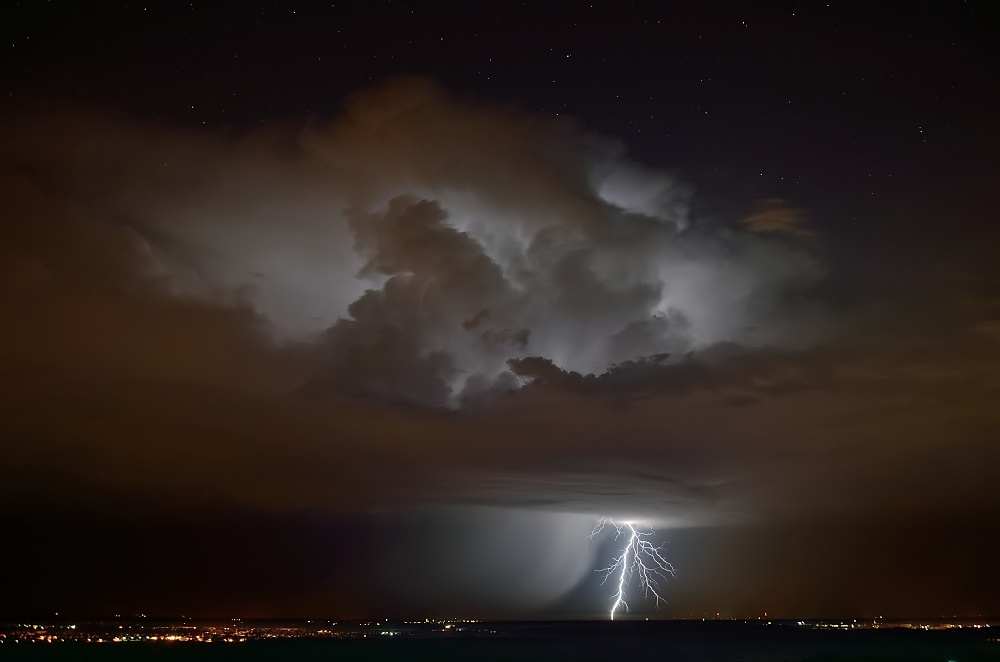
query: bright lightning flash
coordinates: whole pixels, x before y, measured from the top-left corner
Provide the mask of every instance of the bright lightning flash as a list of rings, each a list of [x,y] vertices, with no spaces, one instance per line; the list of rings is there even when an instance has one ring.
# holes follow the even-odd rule
[[[660,593],[661,589],[659,582],[675,574],[674,568],[663,556],[661,552],[662,548],[653,545],[649,538],[655,534],[649,525],[633,522],[624,522],[620,524],[609,518],[602,518],[594,528],[590,536],[592,540],[603,531],[606,525],[616,528],[615,541],[627,536],[627,542],[621,553],[610,566],[596,571],[604,574],[603,585],[614,575],[618,580],[618,590],[610,613],[611,621],[620,607],[629,612],[629,606],[625,599],[626,589],[633,575],[638,576],[640,587],[644,593],[645,597],[654,596],[657,608],[664,601]]]

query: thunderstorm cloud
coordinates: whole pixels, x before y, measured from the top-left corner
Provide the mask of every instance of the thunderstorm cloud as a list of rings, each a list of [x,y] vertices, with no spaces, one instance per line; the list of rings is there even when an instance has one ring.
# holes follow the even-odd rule
[[[14,504],[68,503],[124,517],[145,507],[184,512],[221,507],[269,513],[361,513],[382,527],[365,539],[392,540],[413,520],[456,541],[446,560],[475,554],[496,571],[479,589],[515,604],[550,605],[586,579],[600,550],[577,546],[598,516],[635,517],[709,537],[715,565],[749,609],[769,577],[784,571],[797,578],[777,600],[791,611],[851,606],[810,603],[824,580],[803,563],[764,557],[762,540],[865,576],[859,545],[891,513],[906,533],[887,537],[887,567],[928,520],[957,509],[976,527],[997,505],[989,468],[997,466],[995,403],[1000,382],[997,302],[972,297],[950,308],[927,294],[920,307],[887,297],[845,312],[807,213],[791,201],[767,196],[731,216],[698,212],[696,183],[631,160],[620,144],[565,120],[450,95],[426,79],[402,79],[357,93],[335,118],[275,124],[251,130],[175,128],[87,110],[9,118],[0,134],[0,187],[6,214],[0,246],[0,397],[7,472],[1,491]],[[390,567],[424,558],[437,589],[455,598],[483,567],[469,565],[453,576],[418,531],[383,561]],[[684,582],[710,566],[679,539],[677,600],[709,604],[713,579],[702,577],[703,596],[683,593]],[[386,571],[397,591],[427,592],[427,584]],[[943,534],[910,567],[951,548]],[[886,583],[887,605],[914,598]],[[946,570],[939,582],[960,581],[959,570]],[[518,541],[538,539],[534,557]]]
[[[749,347],[807,347],[821,339],[825,310],[815,293],[825,270],[800,237],[776,235],[775,227],[791,227],[790,212],[772,208],[741,223],[691,219],[687,186],[675,177],[631,162],[615,142],[588,134],[567,122],[453,99],[425,80],[402,80],[354,96],[341,118],[300,128],[276,127],[247,135],[207,136],[86,116],[32,118],[6,136],[8,169],[21,175],[20,187],[33,186],[75,208],[92,234],[82,241],[107,242],[107,248],[80,246],[90,260],[110,248],[124,255],[119,267],[169,299],[196,305],[223,301],[254,314],[278,342],[306,342],[320,358],[302,386],[309,392],[333,391],[454,407],[532,381],[531,361],[548,361],[554,369],[594,376],[629,362],[672,361],[724,342]],[[20,264],[21,279],[42,279],[51,266],[38,259]]]

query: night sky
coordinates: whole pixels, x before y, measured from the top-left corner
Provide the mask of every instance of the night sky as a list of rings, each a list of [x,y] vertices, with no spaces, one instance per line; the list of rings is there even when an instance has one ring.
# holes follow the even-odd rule
[[[598,572],[618,551],[612,537],[589,535],[602,516],[650,524],[677,574],[663,584],[664,605],[630,596],[636,617],[832,617],[1000,615],[1000,222],[1000,34],[987,2],[898,3],[128,2],[10,1],[0,7],[0,562],[0,614],[142,614],[220,617],[606,617],[615,593]]]

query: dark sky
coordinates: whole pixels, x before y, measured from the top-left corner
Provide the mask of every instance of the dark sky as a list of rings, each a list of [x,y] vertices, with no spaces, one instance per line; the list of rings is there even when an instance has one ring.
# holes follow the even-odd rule
[[[611,564],[620,539],[589,535],[602,516],[650,524],[675,570],[658,611],[632,580],[629,603],[635,616],[755,616],[999,615],[1000,445],[1000,225],[1000,37],[984,3],[416,3],[392,2],[77,3],[6,2],[0,10],[0,399],[1,615],[54,613],[333,617],[603,617],[615,594],[594,570]]]

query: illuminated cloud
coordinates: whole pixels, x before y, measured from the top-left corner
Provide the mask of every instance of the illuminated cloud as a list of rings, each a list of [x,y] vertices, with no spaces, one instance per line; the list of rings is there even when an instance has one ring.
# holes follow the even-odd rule
[[[449,406],[519,386],[532,377],[509,367],[538,356],[565,371],[594,374],[651,357],[669,361],[723,342],[755,347],[803,347],[819,339],[824,308],[811,292],[824,276],[823,266],[795,238],[763,235],[775,225],[746,221],[746,227],[690,218],[688,188],[674,177],[630,161],[615,142],[587,134],[568,122],[452,98],[429,81],[403,78],[355,95],[340,118],[299,128],[277,126],[244,136],[208,135],[72,114],[32,119],[4,138],[12,158],[48,195],[81,207],[132,247],[135,270],[156,282],[165,297],[244,306],[256,312],[278,342],[305,342],[318,348],[317,369],[302,381],[311,393],[328,389]]]

